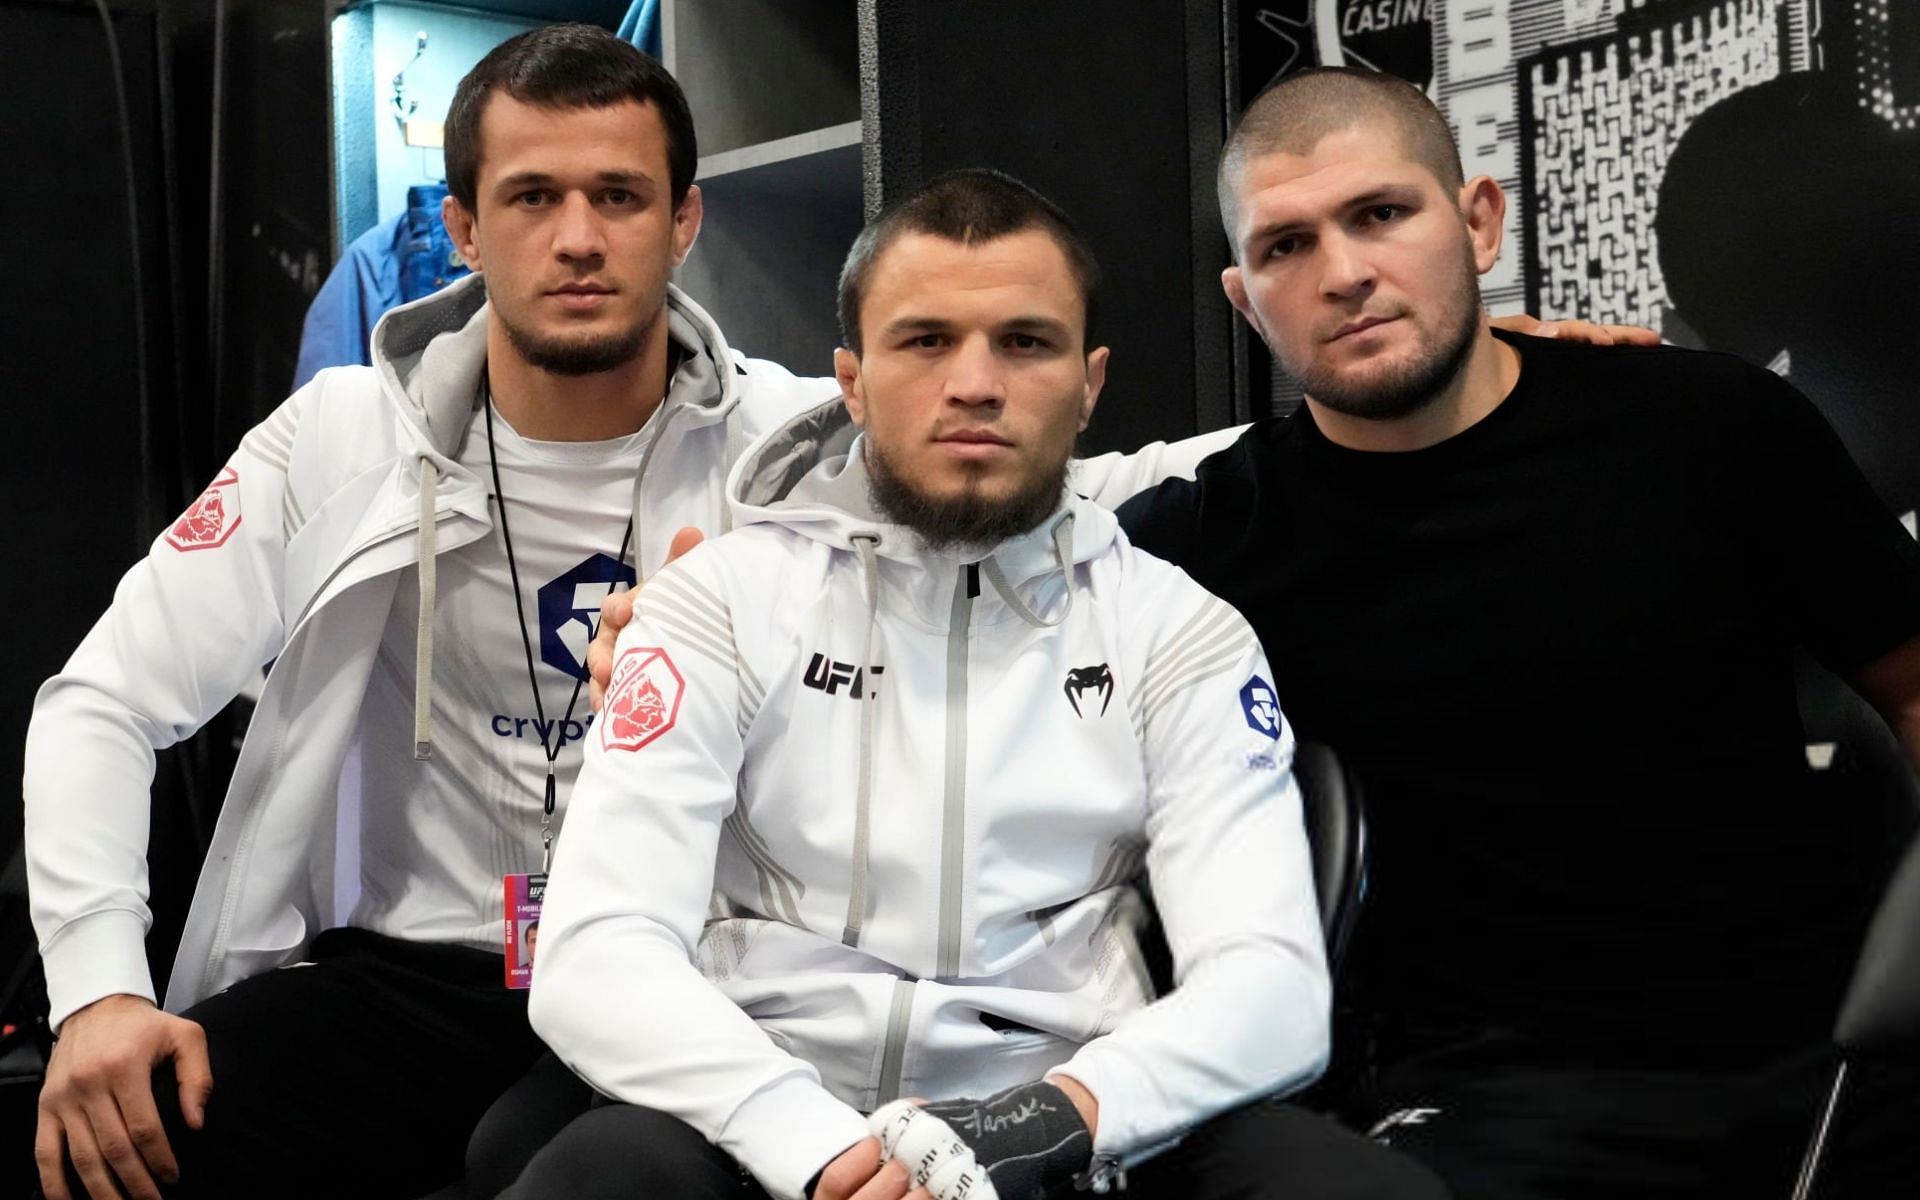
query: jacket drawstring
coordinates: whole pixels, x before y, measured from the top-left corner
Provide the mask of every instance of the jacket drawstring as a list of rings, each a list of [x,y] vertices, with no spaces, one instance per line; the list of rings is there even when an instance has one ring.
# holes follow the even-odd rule
[[[665,439],[668,424],[684,406],[671,403],[671,389],[664,403],[665,411],[659,414],[660,425],[646,447],[635,475],[632,491],[631,522],[631,545],[636,581],[643,582],[639,569],[642,541],[642,522],[641,489],[654,453]]]
[[[1071,548],[1071,537],[1074,515],[1069,511],[1055,523],[1051,532],[1055,559],[1064,576],[1066,588],[1065,602],[1059,616],[1051,621],[1042,620],[1018,595],[1016,590],[1009,584],[996,561],[991,556],[980,563],[981,572],[1006,604],[1025,622],[1035,628],[1047,628],[1063,625],[1071,611],[1074,593]]]
[[[431,717],[430,704],[433,646],[433,614],[436,600],[437,530],[435,515],[439,468],[429,456],[420,454],[418,548],[419,603],[417,617],[414,712],[414,758],[427,761],[431,755]]]
[[[861,563],[867,601],[865,644],[861,661],[861,699],[860,752],[848,911],[841,941],[850,948],[858,945],[867,905],[873,746],[873,727],[877,688],[873,657],[876,640],[879,581],[876,551],[881,539],[875,532],[854,533],[850,539]]]

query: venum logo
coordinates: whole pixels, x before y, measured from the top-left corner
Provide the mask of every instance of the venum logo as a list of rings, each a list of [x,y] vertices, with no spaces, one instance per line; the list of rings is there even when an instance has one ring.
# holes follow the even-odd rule
[[[829,659],[825,654],[814,653],[803,676],[803,682],[807,687],[823,691],[830,695],[838,694],[843,687],[848,688],[848,696],[856,701],[862,698],[865,672],[852,664]],[[870,671],[875,678],[875,693],[877,697],[879,679],[884,673],[884,666],[873,666]]]
[[[241,515],[237,472],[230,466],[225,468],[179,519],[163,535],[167,543],[182,552],[215,548],[225,543],[240,523]]]
[[[1115,682],[1108,664],[1104,664],[1068,670],[1064,686],[1065,694],[1077,716],[1085,717],[1081,705],[1081,697],[1090,691],[1097,692],[1101,699],[1099,715],[1103,716],[1112,698]]]
[[[636,578],[633,569],[608,555],[597,553],[540,588],[537,595],[541,660],[569,677],[586,679],[585,655],[599,616],[601,602],[609,593],[633,587]]]
[[[665,734],[676,722],[685,682],[665,650],[658,647],[631,647],[622,653],[613,668],[601,717],[597,723],[605,750],[637,751]]]
[[[1240,698],[1249,728],[1276,740],[1281,730],[1281,718],[1276,694],[1272,686],[1256,674],[1250,678],[1240,691]]]

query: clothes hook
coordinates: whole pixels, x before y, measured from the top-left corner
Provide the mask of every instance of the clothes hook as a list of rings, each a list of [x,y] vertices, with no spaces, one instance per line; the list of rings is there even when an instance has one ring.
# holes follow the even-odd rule
[[[406,73],[422,56],[428,44],[428,34],[424,29],[416,33],[416,50],[414,55],[394,76],[392,82],[393,93],[391,102],[396,123],[404,128],[407,121],[418,109],[418,100],[409,100],[406,96],[404,77]]]

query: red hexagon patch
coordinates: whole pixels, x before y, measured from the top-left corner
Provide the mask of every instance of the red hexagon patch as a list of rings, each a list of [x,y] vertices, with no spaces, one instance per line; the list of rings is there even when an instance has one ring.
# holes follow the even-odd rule
[[[684,680],[662,647],[629,647],[614,664],[599,725],[604,749],[635,751],[654,741],[675,725],[684,689]]]
[[[230,466],[225,468],[189,508],[164,534],[165,541],[182,552],[215,548],[225,543],[241,522],[240,499],[237,472]]]

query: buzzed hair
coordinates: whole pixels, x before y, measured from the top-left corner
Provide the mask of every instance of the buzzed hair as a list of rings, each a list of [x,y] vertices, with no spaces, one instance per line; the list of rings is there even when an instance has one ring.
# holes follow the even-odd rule
[[[1231,241],[1237,215],[1237,180],[1248,161],[1274,152],[1305,156],[1327,135],[1363,124],[1380,124],[1394,129],[1408,158],[1428,168],[1444,188],[1457,192],[1465,182],[1458,148],[1447,121],[1430,99],[1415,85],[1386,73],[1346,67],[1315,67],[1281,78],[1259,94],[1237,121],[1222,152],[1217,182],[1222,222]]]
[[[840,273],[837,308],[844,346],[861,354],[860,306],[875,262],[892,243],[905,234],[922,233],[971,247],[1035,229],[1047,233],[1060,248],[1083,298],[1083,348],[1091,347],[1100,287],[1100,268],[1089,243],[1062,209],[1027,185],[997,170],[975,168],[949,171],[931,179],[889,207],[862,230],[851,247]]]

